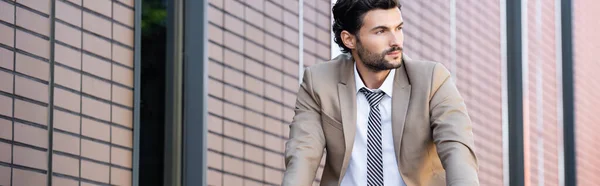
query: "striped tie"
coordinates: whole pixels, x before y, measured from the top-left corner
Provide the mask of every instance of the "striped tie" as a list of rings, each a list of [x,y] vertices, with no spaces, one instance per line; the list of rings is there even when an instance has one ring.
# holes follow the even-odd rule
[[[370,110],[368,119],[367,138],[367,186],[384,186],[383,173],[383,167],[382,144],[382,137],[381,118],[381,114],[378,106],[383,97],[385,93],[380,91],[378,92],[373,92],[363,87],[359,90],[366,96],[370,106]]]

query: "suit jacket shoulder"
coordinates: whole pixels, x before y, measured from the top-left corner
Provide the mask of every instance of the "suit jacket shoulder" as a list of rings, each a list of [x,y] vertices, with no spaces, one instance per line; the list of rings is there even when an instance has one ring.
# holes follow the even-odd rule
[[[337,90],[337,85],[340,81],[342,73],[351,73],[349,72],[343,72],[349,70],[349,67],[353,65],[353,61],[349,54],[342,54],[335,58],[325,62],[321,63],[315,64],[305,69],[305,75],[308,75],[311,82],[309,82],[314,93],[318,94],[324,91]]]
[[[442,63],[430,61],[417,60],[413,60],[407,57],[405,59],[406,68],[409,81],[413,87],[413,88],[429,90],[429,99],[434,95],[436,91],[443,83],[451,78],[450,72],[447,69]]]
[[[344,66],[351,65],[353,64],[353,60],[349,54],[343,54],[326,62],[315,64],[309,67],[306,68],[309,69],[311,74],[313,78],[321,80],[330,80],[339,81],[340,72]]]

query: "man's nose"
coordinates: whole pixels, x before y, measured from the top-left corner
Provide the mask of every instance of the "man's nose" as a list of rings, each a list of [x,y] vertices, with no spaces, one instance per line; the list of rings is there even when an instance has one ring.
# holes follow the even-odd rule
[[[402,43],[402,35],[401,31],[396,31],[398,32],[390,32],[389,45],[392,46],[397,46],[401,47]]]

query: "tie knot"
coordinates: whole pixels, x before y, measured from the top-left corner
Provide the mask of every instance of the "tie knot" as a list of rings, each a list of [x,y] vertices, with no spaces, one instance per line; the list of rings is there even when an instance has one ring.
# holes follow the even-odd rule
[[[370,107],[374,107],[378,106],[382,99],[385,94],[383,91],[374,92],[367,89],[367,88],[364,87],[360,89],[360,92],[364,93],[370,105]]]

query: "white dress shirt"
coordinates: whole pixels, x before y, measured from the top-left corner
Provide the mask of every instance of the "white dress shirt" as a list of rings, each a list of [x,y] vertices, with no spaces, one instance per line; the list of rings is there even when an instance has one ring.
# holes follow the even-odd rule
[[[383,164],[384,186],[406,186],[397,167],[397,161],[395,153],[392,132],[391,110],[392,108],[392,94],[394,81],[395,69],[392,69],[379,89],[370,89],[365,86],[357,70],[355,61],[354,68],[354,73],[356,85],[357,116],[356,133],[352,151],[348,167],[341,183],[342,186],[367,186],[367,126],[370,109],[370,106],[364,94],[358,91],[363,87],[375,91],[383,91],[385,94],[380,103],[379,108],[381,113],[382,135]]]

